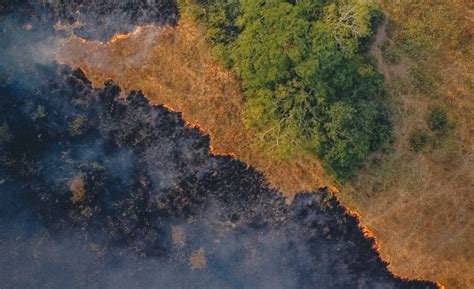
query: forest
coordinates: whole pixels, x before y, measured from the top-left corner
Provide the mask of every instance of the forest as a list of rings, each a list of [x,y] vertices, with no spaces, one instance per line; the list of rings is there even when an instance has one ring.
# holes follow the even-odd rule
[[[383,84],[385,79],[377,70],[375,62],[367,52],[372,36],[383,19],[383,14],[372,6],[358,1],[299,1],[292,3],[283,0],[261,1],[224,1],[202,0],[190,7],[195,17],[205,23],[207,30],[206,38],[213,48],[215,56],[225,66],[232,69],[240,79],[246,105],[243,115],[245,125],[256,133],[254,145],[264,147],[266,152],[276,158],[290,158],[299,150],[311,151],[320,158],[326,171],[341,181],[353,180],[369,153],[380,148],[391,137],[390,111],[384,104]]]
[[[474,5],[467,0],[434,1],[428,0],[287,0],[283,1],[207,0],[47,0],[0,0],[0,169],[0,237],[1,284],[9,288],[226,288],[303,288],[321,284],[321,288],[351,288],[350,284],[396,284],[395,288],[474,288],[474,255],[472,193],[474,174]],[[405,278],[437,282],[411,282]]]

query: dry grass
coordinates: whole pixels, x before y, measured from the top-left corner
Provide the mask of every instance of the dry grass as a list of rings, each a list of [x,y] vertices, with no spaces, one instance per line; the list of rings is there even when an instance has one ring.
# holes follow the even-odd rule
[[[186,244],[186,234],[184,228],[183,228],[179,226],[171,226],[171,236],[173,243],[175,247],[180,248],[184,247]]]
[[[207,258],[206,260],[205,252],[203,248],[200,248],[199,250],[193,251],[189,257],[189,266],[192,268],[190,269],[201,270],[205,268],[206,268],[207,264]]]
[[[242,160],[265,173],[273,185],[279,188],[290,196],[296,191],[311,190],[322,185],[322,171],[319,161],[312,155],[298,155],[292,160],[277,160],[266,157],[263,152],[251,145],[252,133],[245,129],[241,117],[241,112],[244,106],[238,83],[230,72],[217,65],[209,53],[210,49],[204,41],[203,31],[191,20],[183,15],[177,27],[142,27],[129,35],[116,37],[107,43],[89,42],[73,37],[66,43],[57,56],[60,61],[83,69],[96,86],[101,86],[105,79],[110,78],[119,83],[125,92],[135,89],[140,89],[155,103],[164,104],[173,109],[183,113],[183,117],[190,123],[197,124],[210,134],[213,151],[217,153],[234,153]]]
[[[84,180],[82,176],[78,176],[74,178],[73,178],[69,185],[69,188],[71,192],[72,196],[71,200],[75,203],[81,202],[85,199],[86,195]]]
[[[467,9],[466,0],[440,2],[436,5],[429,1],[417,1],[416,7],[409,7],[407,2],[379,1],[393,23],[400,28],[412,25],[423,13],[436,36],[432,44],[437,49],[418,59],[403,58],[397,65],[388,64],[383,61],[380,46],[387,39],[384,31],[380,31],[378,42],[372,51],[379,61],[379,66],[386,76],[388,90],[396,103],[395,128],[395,142],[390,153],[383,155],[373,155],[362,172],[357,183],[342,189],[341,198],[363,213],[363,221],[373,231],[382,244],[382,254],[391,264],[394,271],[405,276],[438,280],[449,288],[474,288],[474,130],[474,106],[473,89],[468,85],[474,71],[472,38],[474,29],[472,10]],[[410,150],[408,139],[413,131],[420,128],[427,129],[426,116],[430,108],[436,105],[447,107],[457,127],[449,134],[438,138],[436,148],[426,153],[415,153]],[[413,73],[414,67],[428,75],[436,75],[436,86],[427,91],[421,90],[413,84]],[[392,36],[392,42],[396,44],[401,32]]]
[[[474,232],[473,213],[474,169],[473,106],[474,68],[466,53],[460,53],[459,47],[452,45],[455,35],[450,34],[443,46],[437,48],[440,52],[419,63],[403,58],[398,65],[384,64],[379,47],[386,38],[383,29],[379,34],[377,46],[371,51],[377,56],[381,69],[386,76],[388,89],[397,105],[398,111],[395,117],[395,141],[389,154],[373,155],[363,170],[357,183],[342,188],[339,196],[344,202],[362,213],[364,222],[375,234],[382,245],[382,253],[385,259],[391,262],[393,271],[406,276],[437,280],[451,288],[474,288],[474,247],[473,240]],[[62,62],[83,68],[96,86],[101,86],[105,78],[113,78],[124,90],[141,89],[155,103],[163,103],[180,112],[187,121],[198,124],[210,134],[214,151],[218,153],[235,153],[238,158],[264,172],[272,183],[290,196],[298,191],[311,189],[331,182],[324,179],[318,159],[311,155],[299,155],[291,161],[270,159],[250,145],[253,134],[245,129],[240,116],[244,105],[239,90],[239,85],[231,74],[213,61],[200,28],[184,14],[177,27],[144,27],[129,35],[118,37],[109,43],[85,42],[77,38],[71,38],[57,55]],[[410,151],[408,139],[414,129],[426,126],[425,115],[433,104],[442,104],[449,107],[456,122],[456,130],[429,154],[416,154]],[[411,84],[410,69],[423,64],[423,70],[439,73],[440,82],[436,90],[437,97],[420,92]],[[403,2],[380,1],[393,22],[400,25],[419,15],[406,13]],[[456,14],[463,0],[447,1]],[[467,20],[472,21],[472,10],[461,9]],[[441,8],[434,12],[437,20],[445,9]],[[466,50],[472,49],[472,41]],[[427,5],[429,1],[418,1]]]

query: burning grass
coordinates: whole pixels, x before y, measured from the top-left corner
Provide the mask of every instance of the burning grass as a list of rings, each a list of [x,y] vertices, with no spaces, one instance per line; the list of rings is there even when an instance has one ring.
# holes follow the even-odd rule
[[[450,288],[472,288],[474,284],[474,239],[473,206],[474,170],[474,116],[474,92],[468,84],[474,70],[473,58],[474,46],[472,40],[473,10],[469,8],[466,1],[458,0],[434,4],[429,1],[403,1],[397,4],[381,0],[379,2],[388,15],[389,21],[385,31],[380,31],[380,38],[372,50],[379,61],[379,66],[386,76],[388,90],[396,104],[397,112],[394,119],[395,142],[387,154],[373,156],[361,173],[358,181],[353,187],[341,188],[341,197],[363,213],[365,222],[382,242],[382,254],[391,261],[393,271],[410,276],[420,275],[426,278],[435,278]],[[455,127],[439,132],[433,131],[432,114],[437,107],[442,107],[454,121]],[[429,135],[429,144],[422,150],[415,152],[410,145],[411,138],[419,130]],[[384,44],[398,51],[403,57],[395,64],[383,57],[380,49]],[[407,44],[418,46],[417,52],[422,54],[410,56],[400,50],[413,51]],[[421,29],[429,29],[431,34],[424,35]],[[435,51],[430,51],[429,46],[435,47]],[[435,78],[435,82],[426,81]]]
[[[106,78],[111,78],[120,83],[124,90],[141,89],[154,103],[164,104],[176,111],[182,112],[184,118],[189,122],[203,127],[211,136],[213,152],[222,154],[235,153],[238,158],[259,169],[267,175],[271,183],[288,195],[292,195],[295,191],[309,190],[322,185],[324,178],[319,161],[312,155],[299,154],[293,160],[281,160],[268,157],[262,149],[251,145],[252,133],[244,128],[241,113],[244,104],[238,83],[232,74],[218,65],[213,59],[203,37],[203,30],[184,14],[177,27],[166,26],[162,27],[148,26],[142,27],[126,35],[116,35],[110,42],[88,41],[74,37],[70,38],[58,55],[60,61],[83,69],[95,86],[101,86]]]
[[[409,76],[413,61],[402,57],[397,63],[388,64],[379,57],[380,68],[384,73],[388,82],[388,88],[399,110],[395,118],[395,142],[388,154],[374,155],[360,175],[359,181],[351,187],[342,188],[340,196],[345,202],[363,213],[365,223],[376,234],[383,245],[382,252],[396,273],[439,280],[452,288],[466,288],[464,284],[473,284],[473,240],[472,195],[474,173],[472,122],[473,101],[472,96],[472,63],[454,47],[442,47],[443,55],[430,56],[431,65],[423,67],[424,73],[440,72],[441,81],[431,95],[426,95],[426,86],[421,90],[415,87]],[[257,148],[250,146],[252,133],[245,129],[240,115],[244,104],[239,91],[239,85],[232,75],[214,62],[202,35],[203,31],[189,18],[183,15],[177,27],[143,27],[129,34],[118,36],[108,43],[88,42],[78,38],[71,38],[57,56],[64,63],[83,68],[96,86],[101,86],[105,78],[114,78],[125,90],[140,89],[155,103],[164,103],[182,114],[189,123],[198,124],[212,136],[213,153],[233,153],[240,159],[264,172],[274,186],[278,186],[286,195],[331,183],[324,177],[317,158],[310,155],[298,155],[292,160],[269,159]],[[426,127],[426,116],[432,106],[440,104],[449,106],[456,122],[456,129],[442,140],[436,149],[429,153],[414,153],[409,146],[410,132]],[[404,16],[400,6],[389,4],[383,6],[394,22],[406,23],[413,15]],[[454,1],[451,7],[456,7],[463,1]],[[380,45],[388,38],[382,34]],[[467,20],[473,14],[466,9]]]
[[[161,106],[151,106],[143,94],[133,91],[123,99],[119,98],[120,88],[109,81],[102,89],[93,89],[81,71],[53,65],[37,71],[21,71],[15,74],[25,85],[19,90],[17,83],[0,83],[0,121],[10,123],[12,128],[11,142],[0,149],[1,202],[0,235],[4,236],[0,248],[0,278],[7,288],[188,288],[309,288],[319,283],[329,288],[351,288],[355,283],[371,288],[439,288],[434,282],[404,279],[393,275],[378,254],[377,244],[369,232],[361,227],[357,216],[349,213],[326,188],[297,194],[291,204],[285,204],[285,198],[276,190],[269,187],[264,175],[233,158],[209,154],[209,139],[197,129],[188,127],[180,115]],[[91,124],[88,133],[72,136],[68,132],[69,120],[78,114],[88,116]],[[49,113],[40,125],[31,118],[31,114],[41,102]],[[24,171],[25,164],[36,169]],[[76,194],[77,203],[70,193]]]

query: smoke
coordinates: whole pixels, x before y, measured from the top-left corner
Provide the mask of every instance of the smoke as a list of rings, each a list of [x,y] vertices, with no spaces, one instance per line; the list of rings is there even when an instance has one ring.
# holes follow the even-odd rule
[[[14,69],[17,71],[24,70],[33,70],[35,65],[40,64],[46,65],[54,62],[54,53],[58,50],[61,45],[63,40],[59,37],[51,33],[51,30],[45,22],[49,22],[45,19],[28,19],[21,17],[16,17],[12,15],[0,17],[0,31],[2,38],[0,45],[0,66],[4,72]]]
[[[262,174],[231,158],[210,155],[208,151],[209,141],[198,129],[187,128],[178,113],[170,112],[159,106],[151,107],[140,92],[133,92],[124,99],[119,99],[120,89],[109,81],[103,89],[93,89],[80,70],[73,71],[63,66],[52,65],[38,67],[33,76],[22,73],[20,81],[1,82],[0,91],[0,123],[8,124],[10,137],[4,139],[0,150],[1,236],[0,257],[3,265],[0,277],[8,288],[311,288],[317,282],[328,288],[350,288],[355,283],[364,288],[432,288],[429,284],[405,282],[392,276],[372,247],[372,241],[364,237],[354,217],[349,216],[331,195],[323,190],[309,194],[300,194],[289,207],[279,193],[269,188]],[[37,112],[39,106],[44,106],[44,113]]]
[[[54,61],[54,55],[69,36],[74,35],[87,39],[105,41],[111,39],[116,33],[128,33],[144,25],[152,24],[157,25],[168,24],[172,25],[176,23],[178,15],[176,4],[170,0],[129,0],[125,1],[107,0],[88,1],[80,0],[23,0],[19,1],[3,1],[0,5],[0,25],[3,38],[0,44],[1,53],[0,58],[3,67],[21,67],[25,65],[40,64],[48,64]]]
[[[392,275],[373,247],[374,241],[363,236],[356,218],[348,214],[326,189],[299,194],[291,205],[287,205],[280,193],[270,187],[262,174],[233,158],[209,154],[209,138],[196,129],[187,127],[180,114],[158,106],[151,106],[141,92],[133,91],[127,95],[122,95],[119,86],[108,80],[101,89],[94,89],[81,71],[54,63],[52,56],[65,36],[53,28],[58,16],[69,18],[69,25],[77,20],[93,31],[98,24],[83,15],[106,15],[104,31],[96,32],[99,37],[123,27],[108,19],[121,11],[127,11],[121,19],[138,19],[138,24],[159,12],[136,10],[133,2],[96,1],[98,6],[80,4],[86,1],[49,1],[36,6],[20,3],[17,10],[1,17],[0,78],[0,288],[275,288],[437,288],[433,283],[402,280]],[[154,1],[140,1],[152,7],[161,7]]]
[[[150,24],[162,25],[167,24],[175,25],[178,15],[177,7],[174,1],[166,0],[97,0],[93,1],[79,0],[46,0],[56,16],[59,20],[57,27],[70,28],[77,36],[93,40],[99,40],[104,41],[110,39],[114,35],[118,33],[126,33],[132,31],[138,26]]]

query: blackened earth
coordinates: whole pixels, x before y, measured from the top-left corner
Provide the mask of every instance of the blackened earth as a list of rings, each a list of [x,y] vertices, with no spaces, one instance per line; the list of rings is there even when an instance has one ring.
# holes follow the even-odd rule
[[[357,219],[346,212],[333,196],[324,189],[298,194],[290,205],[277,190],[271,188],[262,174],[234,158],[209,154],[209,138],[198,129],[187,127],[180,114],[159,106],[151,106],[141,92],[122,93],[117,85],[108,80],[102,89],[94,89],[81,71],[52,63],[52,55],[62,36],[52,26],[58,23],[90,38],[104,40],[116,33],[125,33],[137,25],[149,23],[174,23],[177,13],[175,4],[163,1],[0,1],[0,288],[283,288],[437,288],[434,283],[405,280],[392,275],[373,247],[374,240],[364,237]]]
[[[280,193],[270,188],[262,174],[233,158],[209,154],[209,138],[198,129],[187,127],[180,114],[159,106],[151,106],[141,92],[134,91],[122,98],[119,87],[109,81],[100,89],[94,89],[81,71],[50,64],[20,74],[2,71],[0,85],[0,245],[0,279],[4,288],[437,288],[433,283],[403,280],[393,276],[372,246],[373,240],[364,236],[355,217],[349,215],[333,196],[324,189],[298,194],[290,206]]]
[[[78,36],[92,40],[99,40],[104,41],[110,39],[114,34],[130,32],[139,26],[150,24],[157,25],[172,25],[176,24],[178,17],[178,9],[174,0],[15,0],[11,1],[7,0],[2,0],[0,3],[0,15],[13,15],[24,20],[28,20],[32,24],[50,22],[50,26],[54,25],[57,30],[70,33],[73,32]]]

